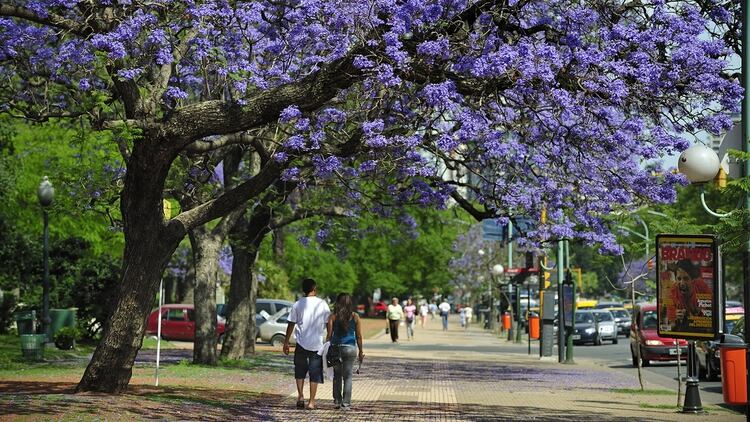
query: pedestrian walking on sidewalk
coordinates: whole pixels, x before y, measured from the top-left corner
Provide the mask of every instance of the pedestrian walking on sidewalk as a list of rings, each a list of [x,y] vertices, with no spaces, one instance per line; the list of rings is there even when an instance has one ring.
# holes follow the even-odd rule
[[[293,305],[287,320],[288,324],[283,345],[283,353],[289,355],[290,335],[294,332],[296,343],[294,355],[295,379],[298,393],[297,408],[305,408],[304,396],[303,392],[305,379],[309,372],[310,386],[310,394],[307,409],[315,409],[315,400],[318,384],[323,383],[323,371],[322,356],[317,353],[323,346],[324,330],[330,314],[329,306],[325,301],[317,297],[317,286],[313,279],[307,278],[302,281],[302,289],[305,295]]]
[[[426,323],[428,312],[429,314],[429,307],[426,302],[423,302],[420,306],[419,311],[421,323],[421,328],[424,328]]]
[[[329,317],[327,325],[328,337],[330,344],[328,353],[334,356],[340,356],[340,360],[334,364],[333,395],[334,404],[336,408],[346,410],[350,409],[352,393],[352,375],[355,359],[359,359],[360,365],[364,357],[360,320],[359,315],[355,312],[350,294],[340,293],[337,298],[333,314]]]
[[[388,307],[387,315],[386,316],[389,324],[389,328],[391,337],[393,343],[398,343],[398,331],[399,325],[404,316],[403,310],[396,297],[392,297],[392,303]]]
[[[450,310],[450,305],[446,302],[448,301],[443,300],[441,304],[439,305],[440,315],[442,319],[443,331],[447,331],[448,327],[448,318]]]
[[[460,325],[462,328],[466,328],[466,313],[464,308],[461,308],[460,312],[459,310],[459,321]]]
[[[473,309],[471,306],[467,306],[462,309],[465,311],[466,325],[467,330],[469,326],[472,321],[473,317]]]
[[[413,302],[412,298],[408,298],[407,305],[403,308],[405,314],[406,326],[407,338],[411,341],[414,337],[414,327],[416,315],[416,306]]]
[[[436,315],[438,311],[438,308],[435,302],[433,301],[431,301],[429,305],[429,310],[431,315],[431,319],[434,320]]]

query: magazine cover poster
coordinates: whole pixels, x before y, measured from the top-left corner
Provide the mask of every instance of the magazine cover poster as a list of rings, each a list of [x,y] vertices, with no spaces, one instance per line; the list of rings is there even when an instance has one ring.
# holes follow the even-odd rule
[[[712,339],[717,337],[717,314],[716,301],[718,265],[717,247],[715,237],[711,235],[669,235],[663,234],[657,236],[657,311],[659,320],[658,329],[658,336],[688,339]]]

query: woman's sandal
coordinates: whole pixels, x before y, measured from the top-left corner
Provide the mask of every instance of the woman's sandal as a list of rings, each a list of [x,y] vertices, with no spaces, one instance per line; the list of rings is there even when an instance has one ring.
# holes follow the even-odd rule
[[[305,404],[304,400],[298,400],[296,403],[296,408],[300,409],[304,409],[305,408]]]

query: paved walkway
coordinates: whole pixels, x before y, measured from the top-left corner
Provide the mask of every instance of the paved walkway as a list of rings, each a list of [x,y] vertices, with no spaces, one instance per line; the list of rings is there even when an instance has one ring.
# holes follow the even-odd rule
[[[405,340],[405,331],[399,344],[393,344],[385,334],[365,342],[365,359],[360,375],[354,375],[353,409],[347,412],[333,409],[331,383],[328,379],[318,390],[318,409],[314,411],[295,411],[296,389],[290,379],[286,400],[266,410],[265,416],[275,420],[350,420],[373,421],[387,420],[472,421],[519,420],[628,420],[651,421],[676,420],[744,420],[745,416],[721,408],[710,407],[705,415],[685,415],[676,412],[676,394],[631,394],[615,390],[640,388],[636,378],[579,358],[574,366],[539,360],[537,343],[532,343],[532,356],[518,354],[519,345],[491,335],[477,326],[463,332],[453,320],[449,331],[442,332],[439,319],[429,321],[424,329],[417,327],[414,341]],[[647,384],[645,388],[664,391],[663,387]]]

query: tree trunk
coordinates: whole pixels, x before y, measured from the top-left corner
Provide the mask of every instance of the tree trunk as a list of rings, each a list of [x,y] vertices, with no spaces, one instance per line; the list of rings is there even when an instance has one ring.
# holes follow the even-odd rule
[[[227,328],[221,354],[222,358],[233,359],[240,359],[249,354],[246,346],[255,329],[255,301],[251,301],[250,264],[253,260],[246,246],[236,241],[232,243],[233,258],[232,272],[227,313]]]
[[[147,317],[155,303],[159,283],[162,273],[184,234],[165,230],[162,201],[162,190],[171,159],[164,157],[165,152],[157,149],[160,143],[135,142],[126,175],[125,186],[121,198],[121,211],[123,216],[125,244],[122,279],[118,289],[110,319],[105,325],[101,339],[77,387],[76,392],[93,391],[120,393],[125,391],[132,375],[132,365],[141,346]]]
[[[193,351],[193,362],[198,364],[213,365],[217,364],[217,338],[216,293],[216,282],[218,275],[218,269],[219,253],[224,237],[203,226],[190,231],[189,235],[195,258],[195,337]]]
[[[285,249],[284,240],[284,228],[278,228],[273,231],[273,250],[274,258],[278,263],[283,259],[284,255],[284,247]]]
[[[186,274],[184,278],[179,279],[178,283],[177,292],[176,303],[194,303],[195,270],[195,264],[189,266]]]
[[[243,222],[235,227],[235,232],[231,239],[234,255],[232,279],[230,287],[230,296],[228,312],[229,326],[221,356],[231,359],[238,359],[255,353],[255,327],[256,303],[258,287],[258,280],[254,270],[260,248],[265,235],[269,232],[269,225],[271,218],[271,211],[269,207],[263,205],[255,208],[249,222]]]

